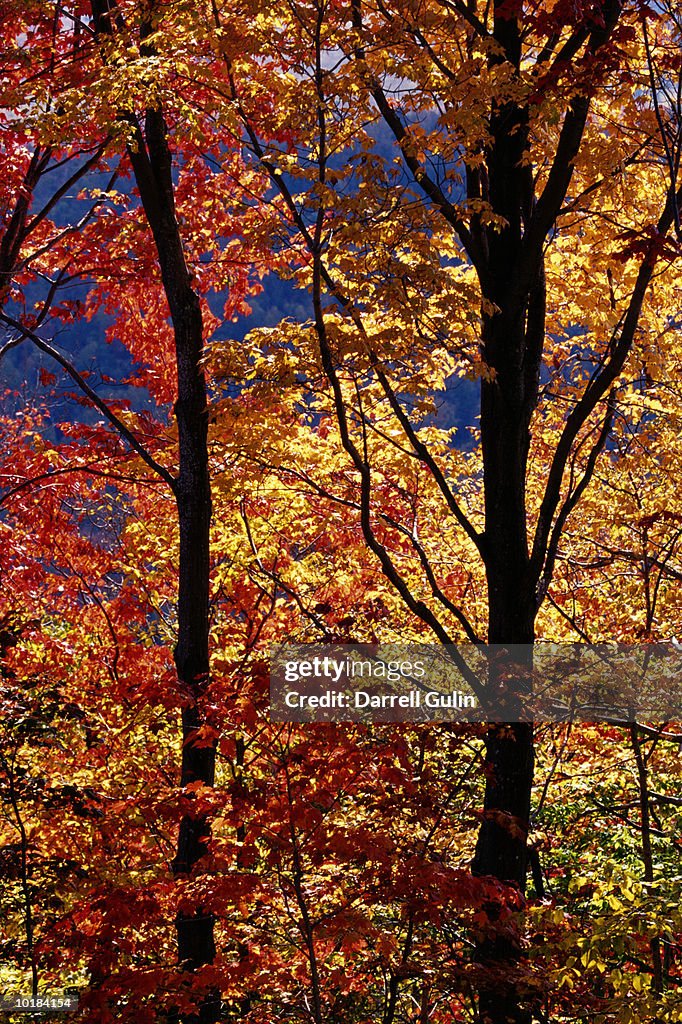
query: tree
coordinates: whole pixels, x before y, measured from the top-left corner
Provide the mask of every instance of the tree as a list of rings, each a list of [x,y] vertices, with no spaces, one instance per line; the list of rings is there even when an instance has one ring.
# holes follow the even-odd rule
[[[175,185],[163,96],[170,83],[157,79],[158,94],[144,96],[151,83],[143,65],[155,61],[153,10],[94,3],[87,9],[78,6],[45,19],[39,6],[22,11],[20,23],[27,30],[8,39],[8,59],[13,73],[6,97],[8,123],[15,141],[23,132],[33,145],[33,153],[12,154],[22,181],[14,208],[9,210],[3,240],[3,276],[8,283],[19,270],[42,271],[41,256],[53,279],[38,317],[7,310],[2,317],[11,334],[3,352],[26,340],[58,363],[115,430],[171,490],[176,500],[179,534],[176,663],[183,720],[181,785],[213,785],[215,747],[197,738],[206,718],[200,708],[209,675],[209,538],[211,506],[207,448],[208,417],[205,382],[202,365],[206,313],[190,266],[187,251],[204,239],[183,237],[176,203],[188,181]],[[178,428],[177,473],[156,458],[127,425],[114,404],[103,401],[67,357],[35,331],[55,312],[55,293],[65,278],[91,284],[88,306],[70,306],[66,315],[73,319],[113,299],[107,293],[107,277],[117,256],[116,243],[107,253],[111,208],[102,210],[106,202],[126,204],[131,195],[113,193],[114,181],[132,171],[153,244],[153,257],[146,238],[140,239],[148,277],[139,281],[153,306],[159,330],[169,334],[160,292],[169,310],[177,389],[174,411]],[[214,954],[212,918],[199,907],[178,912],[178,959],[190,971],[210,961]],[[87,216],[60,232],[44,219],[66,193],[93,168],[101,172],[113,164],[116,168],[104,191],[94,187],[95,200]],[[178,877],[188,874],[206,851],[207,819],[189,809],[181,823],[174,868]],[[74,161],[77,169],[31,221],[27,216],[32,192],[51,161]],[[130,68],[129,91],[111,109],[113,79],[124,71],[120,59],[132,42],[139,62]],[[249,267],[229,267],[230,303],[237,310],[247,288]],[[187,177],[210,187],[210,172],[192,153],[190,137],[183,167]],[[72,269],[73,255],[66,247],[72,233],[80,232],[81,259],[86,252],[94,263]],[[225,287],[225,265],[205,283],[206,289]],[[36,252],[28,251],[39,225],[50,237]],[[156,394],[165,397],[176,389],[167,374]],[[201,1020],[214,1019],[218,1007],[207,1002],[201,1010]],[[93,104],[85,124],[81,121],[87,89]],[[128,249],[123,260],[139,264],[140,257]],[[134,339],[138,355],[146,355],[144,339]],[[214,227],[226,226],[226,206]],[[158,345],[151,345],[150,356],[158,360]],[[95,154],[83,161],[82,153]]]
[[[430,476],[450,517],[485,570],[487,596],[486,640],[494,644],[531,644],[552,580],[567,521],[594,480],[596,464],[612,443],[614,422],[638,358],[638,334],[651,318],[669,318],[679,227],[679,22],[673,9],[607,2],[578,8],[502,2],[485,7],[452,3],[382,5],[357,1],[348,12],[323,2],[262,9],[249,34],[232,36],[216,10],[215,44],[226,66],[215,88],[231,111],[237,110],[255,160],[268,172],[292,239],[292,255],[304,262],[296,278],[312,292],[313,318],[298,334],[297,345],[314,349],[307,362],[321,368],[356,483],[356,504],[366,544],[408,608],[441,642],[477,637],[461,595],[441,585],[436,553],[420,544],[414,515],[388,515],[375,434],[389,439]],[[534,744],[530,724],[492,728],[487,739],[487,789],[474,869],[524,890]],[[472,367],[480,380],[480,495],[460,476],[453,479],[418,400],[438,391],[447,394],[449,380]],[[485,1020],[526,1020],[528,1012],[503,985],[482,993],[479,1012]],[[481,945],[483,960],[515,959],[514,944],[504,937]],[[413,555],[422,563],[421,585],[407,578],[400,532],[412,537]],[[272,113],[264,97],[277,75],[280,104]],[[284,324],[281,344],[292,344],[292,328]],[[575,285],[588,265],[591,285]]]

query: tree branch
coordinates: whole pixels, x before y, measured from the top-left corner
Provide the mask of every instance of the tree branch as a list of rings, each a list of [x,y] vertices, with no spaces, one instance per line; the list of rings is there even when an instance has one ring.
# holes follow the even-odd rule
[[[374,100],[381,115],[398,143],[404,162],[418,185],[457,234],[467,254],[476,268],[481,270],[481,254],[473,236],[466,223],[439,186],[426,172],[411,149],[409,135],[396,112],[392,107],[381,85],[369,72],[365,65],[370,93]],[[351,0],[353,23],[358,32],[363,33],[363,24],[360,0]],[[359,64],[364,65],[364,48],[356,47],[354,57]]]
[[[175,494],[176,481],[169,471],[157,461],[135,436],[88,384],[67,358],[51,345],[20,322],[4,313],[0,313],[0,319],[21,335],[24,340],[29,340],[40,350],[44,352],[57,362],[63,368],[89,400],[102,414],[118,433],[153,471],[167,483]],[[7,345],[2,350],[2,354],[8,349]]]
[[[582,477],[574,489],[567,495],[555,520],[551,536],[548,543],[544,566],[544,571],[537,588],[536,601],[537,608],[539,608],[546,594],[553,574],[558,548],[566,521],[587,488],[593,476],[598,457],[603,450],[612,427],[615,409],[615,392],[613,388],[608,397],[606,415],[597,439],[590,452],[587,461],[585,470]]]
[[[546,237],[557,217],[564,200],[574,172],[574,161],[579,151],[585,128],[590,105],[590,95],[576,94],[571,101],[563,122],[553,162],[544,188],[536,203],[532,216],[524,234],[521,258],[510,289],[512,294],[525,295],[533,279]],[[593,30],[589,37],[588,50],[592,56],[607,42],[617,23],[621,13],[621,0],[610,0],[604,13],[605,24]]]
[[[371,347],[362,320],[351,299],[345,295],[321,260],[321,218],[318,214],[315,236],[311,234],[296,205],[284,177],[267,157],[240,101],[234,80],[228,67],[232,98],[235,103],[255,154],[283,199],[314,260],[318,260],[320,277],[345,314],[350,317],[365,342],[368,357],[394,413],[398,419],[418,458],[427,466],[455,519],[483,557],[483,539],[463,511],[439,466],[425,445],[419,439],[388,379]]]
[[[407,538],[414,549],[418,557],[428,581],[433,595],[456,619],[460,624],[470,642],[474,644],[479,644],[483,643],[482,639],[478,636],[472,624],[461,608],[453,603],[442,590],[436,579],[434,571],[427,554],[415,533],[386,513],[380,511],[377,517]],[[327,500],[359,511],[362,507],[358,502],[335,495],[305,474],[290,468],[285,468],[285,473],[307,484],[320,496]]]
[[[645,296],[653,275],[661,242],[673,222],[673,197],[669,196],[638,272],[626,314],[623,319],[619,339],[612,338],[609,348],[611,355],[600,371],[590,381],[582,395],[567,418],[564,428],[557,444],[547,478],[547,483],[538,516],[531,558],[531,572],[538,580],[543,569],[553,518],[559,503],[562,478],[576,438],[599,402],[613,385],[624,365],[632,346]]]

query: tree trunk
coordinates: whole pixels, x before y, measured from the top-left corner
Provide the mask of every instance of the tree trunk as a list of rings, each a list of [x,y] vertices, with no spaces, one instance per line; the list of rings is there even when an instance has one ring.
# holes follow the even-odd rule
[[[181,786],[197,782],[213,787],[215,771],[215,743],[195,744],[200,727],[206,722],[201,703],[209,678],[209,610],[211,494],[207,444],[208,426],[207,391],[201,360],[203,349],[203,327],[201,307],[184,254],[181,234],[176,215],[171,153],[162,109],[148,108],[142,126],[134,114],[123,114],[134,134],[128,152],[143,208],[154,238],[161,277],[173,324],[178,382],[177,401],[175,405],[179,443],[179,464],[175,488],[180,539],[177,620],[178,637],[174,656],[183,704]],[[214,960],[214,916],[199,906],[190,911],[178,913],[176,921],[178,961],[185,970],[192,971]],[[177,853],[172,865],[175,876],[188,876],[207,850],[210,827],[205,815],[185,815],[180,823]],[[93,0],[92,13],[96,32],[103,37],[115,31],[116,7],[112,0]],[[189,1022],[211,1024],[219,1018],[220,1000],[215,992],[204,999],[198,1013],[185,1019]],[[140,27],[141,53],[153,55],[153,46],[145,41],[153,32],[151,4]]]
[[[203,325],[199,299],[192,287],[191,278],[185,262],[179,228],[175,215],[170,153],[161,111],[147,111],[145,129],[146,150],[130,151],[138,187],[155,239],[163,283],[173,321],[178,379],[178,397],[175,407],[179,445],[179,467],[175,491],[179,522],[178,637],[174,655],[183,701],[181,786],[197,782],[213,787],[215,774],[215,745],[204,740],[196,746],[197,732],[206,721],[200,704],[209,679],[209,608],[211,495],[207,443],[208,419],[206,381],[200,364],[203,348]],[[179,964],[191,972],[214,959],[214,917],[199,906],[191,912],[179,912],[176,923]],[[210,829],[205,815],[185,815],[181,822],[173,870],[176,876],[188,875],[206,852]],[[204,1002],[197,1017],[188,1018],[208,1024],[218,1019],[219,1001],[217,996]]]
[[[526,481],[530,418],[537,402],[538,372],[544,338],[544,278],[541,267],[534,273],[535,283],[527,294],[513,292],[514,273],[523,259],[523,227],[532,209],[532,184],[522,158],[527,145],[527,109],[514,103],[494,104],[490,121],[492,141],[488,156],[488,181],[476,185],[485,188],[494,211],[506,219],[504,231],[486,231],[486,264],[481,273],[483,300],[482,357],[489,370],[481,385],[481,437],[484,471],[485,527],[485,557],[489,604],[488,643],[495,645],[532,645],[534,639],[535,589],[529,569],[526,505]],[[486,781],[483,814],[472,869],[478,876],[491,876],[525,893],[527,862],[527,841],[534,759],[533,727],[530,722],[491,726],[486,739]],[[475,959],[490,972],[479,987],[479,1017],[484,1024],[526,1024],[531,1014],[519,996],[514,974],[520,948],[508,934],[496,935],[493,921],[490,936],[479,943]],[[507,60],[518,69],[521,55],[520,26],[510,4],[495,4],[494,34],[504,53],[491,61]],[[488,685],[496,686],[495,666]]]
[[[490,143],[487,149],[487,174],[468,174],[468,198],[486,200],[506,224],[499,231],[473,223],[479,254],[478,272],[483,298],[482,358],[487,370],[481,382],[481,438],[484,473],[485,515],[484,551],[489,601],[488,644],[529,646],[518,657],[520,669],[531,669],[538,596],[539,567],[530,561],[527,532],[526,481],[531,419],[538,402],[539,373],[546,331],[546,292],[542,248],[570,185],[574,158],[580,147],[589,108],[589,98],[576,96],[565,116],[550,177],[537,203],[528,148],[528,111],[525,101],[493,101],[490,116]],[[534,755],[532,723],[520,723],[511,716],[511,725],[491,726],[486,741],[486,784],[483,816],[472,869],[477,875],[489,875],[526,893],[527,847]],[[480,1019],[487,1024],[524,1024],[532,1018],[529,1003],[521,998],[513,973],[520,952],[512,938],[492,935],[477,948],[477,961],[493,968],[478,995]],[[498,47],[489,58],[491,65],[507,62],[520,74],[522,29],[521,3],[495,0],[493,34]],[[607,0],[599,6],[601,18],[584,25],[587,50],[594,54],[608,40],[621,14],[619,0]]]
[[[532,643],[534,638],[535,594],[529,574],[526,533],[525,480],[528,433],[522,403],[522,372],[514,357],[514,335],[499,317],[504,348],[488,347],[488,359],[495,359],[496,379],[483,385],[481,420],[484,450],[486,504],[486,564],[489,598],[488,643],[498,645],[527,645],[519,657],[520,670],[532,667]],[[527,842],[534,760],[533,726],[531,722],[491,726],[486,737],[486,781],[483,814],[472,869],[476,875],[493,877],[525,893],[527,865]],[[475,956],[482,967],[490,968],[489,978],[479,988],[479,1014],[483,1024],[526,1024],[531,1015],[519,997],[514,975],[520,949],[508,935],[493,935],[480,943]],[[493,665],[487,685],[495,688],[497,668]]]

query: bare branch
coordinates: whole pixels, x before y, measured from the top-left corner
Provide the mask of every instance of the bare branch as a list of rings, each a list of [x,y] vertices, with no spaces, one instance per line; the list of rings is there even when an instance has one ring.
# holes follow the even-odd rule
[[[544,188],[536,203],[523,239],[522,257],[516,270],[510,292],[520,296],[525,295],[535,275],[537,263],[541,256],[546,237],[557,217],[563,203],[574,172],[574,161],[579,151],[585,128],[590,105],[590,95],[578,94],[573,98],[565,115],[551,168]],[[604,9],[605,24],[594,29],[589,38],[588,49],[593,55],[607,42],[617,23],[621,13],[621,0],[609,0]]]

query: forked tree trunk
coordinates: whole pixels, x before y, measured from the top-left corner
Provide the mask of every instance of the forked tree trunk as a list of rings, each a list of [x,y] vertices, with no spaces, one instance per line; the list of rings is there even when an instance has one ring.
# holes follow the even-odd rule
[[[590,100],[578,95],[565,116],[554,167],[538,203],[529,159],[528,106],[515,101],[493,102],[490,114],[490,144],[487,151],[487,177],[474,173],[468,177],[468,198],[486,200],[506,224],[500,231],[473,224],[480,255],[478,270],[483,299],[482,358],[488,369],[481,383],[481,438],[484,472],[485,512],[484,554],[489,598],[488,643],[498,645],[532,645],[534,640],[539,566],[531,563],[527,534],[526,481],[531,419],[538,403],[538,382],[546,331],[546,294],[542,246],[569,188],[574,158],[580,147]],[[491,876],[526,893],[527,845],[534,756],[532,723],[512,723],[505,726],[491,726],[486,741],[486,783],[483,814],[473,865],[475,874]],[[513,978],[519,951],[511,937],[494,936],[479,945],[476,959],[494,969],[479,990],[479,1018],[483,1024],[527,1024],[532,1015]],[[520,72],[522,39],[521,3],[494,0],[493,36],[499,48],[491,53],[490,64],[506,62]],[[584,34],[588,50],[594,52],[607,41],[620,16],[620,0],[605,0]],[[530,668],[532,653],[524,656]]]

